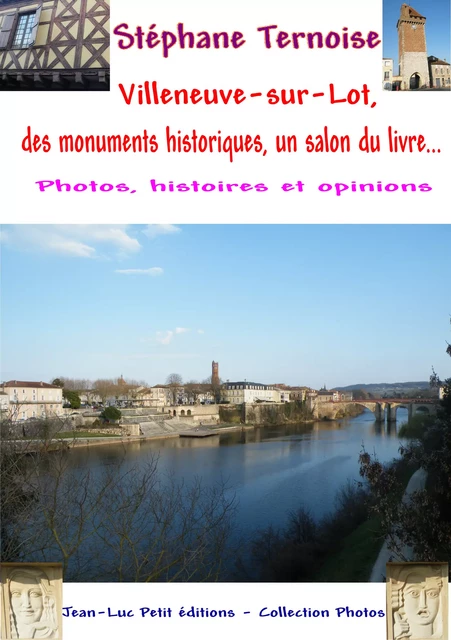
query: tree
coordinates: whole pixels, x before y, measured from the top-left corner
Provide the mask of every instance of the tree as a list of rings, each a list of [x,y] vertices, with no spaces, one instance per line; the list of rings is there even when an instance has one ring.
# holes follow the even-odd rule
[[[202,384],[196,381],[192,380],[184,384],[184,390],[187,395],[189,402],[196,404],[199,397],[204,392]]]
[[[121,411],[115,407],[110,406],[104,409],[101,415],[102,418],[107,421],[110,422],[118,421],[121,417]]]
[[[353,396],[352,396],[354,400],[364,400],[368,399],[368,393],[366,392],[362,389],[357,389],[352,391]]]
[[[75,391],[79,392],[84,393],[92,389],[92,381],[87,379],[79,379],[60,376],[51,381],[53,382],[51,383],[71,391]]]
[[[204,380],[203,384],[208,384],[209,390],[212,394],[214,398],[216,403],[219,404],[221,400],[221,391],[223,383],[222,379],[215,381],[212,376],[210,376]]]
[[[67,404],[69,404],[72,409],[79,409],[81,405],[81,400],[77,392],[68,390],[67,389],[63,389],[63,398],[65,399]]]
[[[373,498],[372,512],[380,519],[383,531],[389,545],[389,549],[401,555],[406,546],[413,549],[414,559],[427,562],[434,561],[451,561],[451,378],[441,382],[434,370],[430,381],[444,386],[444,396],[436,418],[427,425],[419,437],[408,445],[400,447],[401,464],[411,464],[426,471],[428,475],[426,489],[414,492],[409,500],[400,500],[402,490],[393,467],[383,465],[373,456],[364,451],[360,457],[360,473],[368,482]],[[446,354],[451,355],[448,344]]]
[[[166,380],[166,385],[169,387],[170,391],[172,404],[175,405],[177,404],[178,395],[181,389],[183,382],[182,376],[177,373],[171,373]]]
[[[430,386],[432,389],[436,389],[440,387],[441,385],[441,381],[438,375],[435,371],[434,367],[432,367],[432,373],[429,380],[430,382]]]
[[[432,388],[436,388],[441,387],[443,383],[433,367],[432,368],[432,373],[430,377],[430,385]],[[447,347],[445,351],[451,358],[451,344],[446,341]],[[451,323],[451,317],[450,319],[450,325]]]
[[[446,354],[447,353],[451,358],[451,344],[447,342]],[[450,325],[451,323],[451,317],[450,319]]]
[[[207,489],[197,478],[190,485],[159,473],[157,458],[151,457],[132,465],[124,458],[108,459],[108,463],[93,470],[74,465],[63,443],[54,443],[52,452],[33,443],[35,455],[29,456],[30,442],[24,442],[24,449],[11,440],[11,446],[0,449],[0,494],[2,511],[0,549],[2,560],[14,562],[58,561],[62,563],[65,580],[85,582],[90,581],[215,581],[223,575],[225,563],[231,559],[230,535],[236,505],[234,496],[223,482]]]
[[[94,382],[93,386],[95,391],[97,395],[99,395],[104,404],[109,397],[115,397],[118,393],[118,385],[114,379],[99,379]]]
[[[3,561],[15,561],[23,554],[28,536],[23,539],[23,534],[30,523],[30,515],[36,506],[36,493],[39,474],[36,469],[38,465],[52,455],[49,451],[54,448],[51,443],[52,439],[57,438],[59,433],[71,430],[73,424],[68,418],[45,418],[20,425],[16,421],[14,411],[10,413],[1,423],[2,446],[0,450],[0,509],[2,516],[0,520],[0,555]],[[38,454],[35,447],[38,441],[40,445]],[[19,440],[23,435],[31,439]],[[65,449],[66,445],[55,445]],[[36,544],[40,546],[37,538]]]

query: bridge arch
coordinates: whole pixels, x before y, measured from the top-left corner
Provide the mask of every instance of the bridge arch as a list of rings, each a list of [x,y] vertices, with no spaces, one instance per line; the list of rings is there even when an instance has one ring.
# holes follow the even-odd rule
[[[430,406],[424,405],[413,405],[414,414],[415,413],[422,413],[430,415],[431,411],[431,410]]]
[[[357,404],[364,407],[373,413],[375,418],[375,422],[385,422],[385,402],[371,402],[365,401],[353,400],[351,404]]]
[[[325,419],[335,420],[335,419],[346,416],[345,407],[349,405],[360,405],[372,412],[376,422],[385,422],[385,402],[379,401],[351,400],[353,401],[337,402],[327,402],[314,404],[312,408],[315,416],[318,420]]]
[[[417,401],[410,399],[378,398],[380,399],[343,401],[316,402],[315,399],[311,399],[308,405],[316,419],[336,419],[346,415],[346,406],[351,405],[360,405],[372,412],[376,422],[384,423],[386,418],[388,422],[396,422],[397,416],[397,410],[400,408],[407,409],[409,418],[417,412],[436,416],[439,400],[419,399]]]
[[[400,408],[408,409],[409,411],[409,417],[410,415],[410,407],[408,408],[406,404],[401,403],[391,402],[392,403],[387,403],[387,422],[396,422],[397,420],[397,410]]]
[[[431,416],[436,415],[437,411],[437,405],[431,404],[425,404],[420,402],[416,403],[412,403],[409,408],[409,418],[414,416],[418,414],[423,415],[427,415]]]

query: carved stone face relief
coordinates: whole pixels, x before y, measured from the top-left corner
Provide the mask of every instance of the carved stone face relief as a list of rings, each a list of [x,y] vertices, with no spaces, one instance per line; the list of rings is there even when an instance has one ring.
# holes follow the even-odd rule
[[[6,615],[3,620],[2,637],[9,639],[61,638],[61,608],[62,604],[61,589],[62,580],[60,568],[54,565],[47,565],[36,566],[24,564],[2,565],[1,569],[2,585],[2,604]]]
[[[447,624],[448,616],[448,565],[443,563],[424,564],[420,563],[388,563],[387,568],[387,614],[388,636],[389,640],[448,640]]]

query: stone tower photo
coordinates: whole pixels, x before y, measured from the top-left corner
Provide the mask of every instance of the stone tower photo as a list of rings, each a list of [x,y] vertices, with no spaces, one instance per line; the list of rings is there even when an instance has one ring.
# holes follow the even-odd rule
[[[219,365],[216,361],[212,361],[212,372],[211,381],[213,386],[219,386],[220,382],[219,375]]]
[[[402,4],[401,8],[400,17],[397,23],[399,56],[399,74],[402,79],[402,89],[407,90],[429,87],[429,73],[427,56],[426,37],[425,28],[426,18],[418,13],[415,9],[406,4]]]

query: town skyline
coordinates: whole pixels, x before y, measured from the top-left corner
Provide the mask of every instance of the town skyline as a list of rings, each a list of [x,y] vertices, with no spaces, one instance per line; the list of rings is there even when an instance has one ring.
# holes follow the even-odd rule
[[[252,380],[256,382],[331,388],[385,381],[427,380],[433,365],[442,378],[448,377],[446,354],[442,355],[450,309],[448,286],[451,261],[449,254],[450,229],[445,225],[346,225],[35,225],[5,225],[2,236],[2,380],[48,381],[59,376],[91,379],[120,377],[146,381],[150,385],[163,384],[170,373],[177,372],[186,380],[203,380],[209,376],[211,360],[219,361],[221,380]]]

